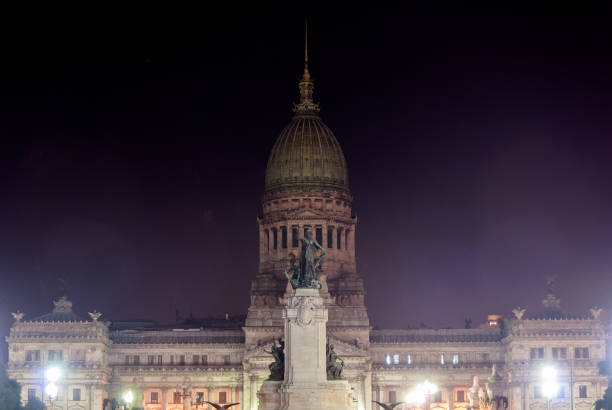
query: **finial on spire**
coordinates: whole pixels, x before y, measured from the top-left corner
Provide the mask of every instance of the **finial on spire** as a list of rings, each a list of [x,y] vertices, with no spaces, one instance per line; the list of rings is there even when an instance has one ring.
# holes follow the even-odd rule
[[[319,104],[314,104],[313,97],[314,83],[311,78],[308,68],[308,22],[306,16],[305,21],[305,31],[304,54],[304,70],[302,79],[299,81],[300,97],[300,102],[294,105],[293,111],[296,113],[317,113],[319,110]]]
[[[308,65],[308,21],[306,16],[305,18],[305,66],[307,69]]]

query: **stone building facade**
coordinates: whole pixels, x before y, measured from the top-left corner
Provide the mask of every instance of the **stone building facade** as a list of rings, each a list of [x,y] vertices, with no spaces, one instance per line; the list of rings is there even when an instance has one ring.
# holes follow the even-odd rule
[[[510,317],[492,316],[479,328],[372,330],[364,300],[364,284],[355,262],[356,218],[353,212],[346,161],[337,139],[319,117],[319,106],[313,100],[314,84],[306,65],[300,85],[300,102],[294,106],[294,117],[278,138],[269,157],[259,224],[259,268],[252,282],[250,306],[245,317],[214,320],[191,319],[177,325],[162,326],[154,322],[104,322],[96,311],[86,319],[74,313],[70,302],[65,296],[56,301],[52,313],[31,319],[18,312],[8,337],[9,353],[7,367],[9,376],[21,383],[23,402],[34,396],[45,400],[45,368],[58,364],[64,368],[55,410],[101,410],[105,399],[118,398],[129,388],[136,393],[136,404],[150,410],[178,410],[187,407],[184,397],[175,391],[177,385],[192,388],[193,394],[218,403],[240,403],[235,409],[257,410],[257,392],[268,375],[269,351],[274,339],[282,336],[283,326],[281,311],[290,290],[283,271],[299,256],[299,239],[311,227],[317,241],[327,249],[320,292],[329,311],[328,338],[345,362],[344,377],[351,383],[355,410],[372,410],[372,400],[388,402],[401,401],[415,385],[427,379],[440,387],[430,400],[431,409],[450,410],[468,408],[468,392],[474,375],[486,380],[494,363],[504,376],[511,410],[545,409],[549,404],[542,394],[540,372],[543,364],[553,363],[559,370],[560,391],[550,404],[555,409],[585,409],[603,395],[609,380],[600,374],[598,365],[610,349],[609,330],[599,309],[592,309],[589,315],[577,318],[564,313],[551,288],[544,300],[542,314],[531,316],[518,307]],[[420,405],[405,405],[399,409],[424,408]]]

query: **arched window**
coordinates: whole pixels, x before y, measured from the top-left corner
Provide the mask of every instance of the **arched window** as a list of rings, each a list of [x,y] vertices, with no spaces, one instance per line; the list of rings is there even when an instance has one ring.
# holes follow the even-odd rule
[[[276,228],[273,228],[273,249],[276,250],[278,249],[278,232]]]
[[[337,244],[336,248],[339,250],[342,249],[341,243],[343,230],[342,228],[337,228]]]
[[[298,226],[293,226],[292,229],[292,246],[293,248],[297,248],[299,245],[299,230]]]
[[[264,231],[265,235],[265,251],[268,252],[269,252],[270,246],[270,237],[269,232],[267,229]]]
[[[320,244],[322,244],[323,240],[322,235],[322,228],[321,226],[317,226],[315,230],[315,237],[316,241]]]
[[[328,227],[327,232],[327,246],[329,249],[333,248],[333,227]]]

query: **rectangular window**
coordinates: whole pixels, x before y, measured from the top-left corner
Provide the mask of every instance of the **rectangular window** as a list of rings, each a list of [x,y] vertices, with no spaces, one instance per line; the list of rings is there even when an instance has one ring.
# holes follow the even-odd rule
[[[265,248],[266,252],[269,252],[270,246],[270,242],[269,231],[267,230],[265,230]]]
[[[292,229],[292,247],[294,248],[298,248],[299,244],[299,230],[297,226],[293,226]]]
[[[185,365],[185,355],[180,355],[179,358],[179,365]]]
[[[337,230],[337,244],[336,248],[340,250],[341,248],[341,244],[342,230],[343,229],[339,228]]]
[[[543,359],[544,357],[544,348],[531,348],[530,351],[530,357],[532,360]]]
[[[433,396],[433,402],[438,403],[442,402],[441,393],[442,392],[438,390]]]
[[[410,354],[408,354],[407,357],[407,363],[408,365],[412,364],[412,359]]]
[[[559,386],[558,387],[557,394],[557,398],[565,398],[565,386],[561,385]]]
[[[392,359],[390,354],[386,354],[385,359],[385,361],[387,365],[391,365],[392,363]]]
[[[219,402],[220,404],[224,404],[227,403],[227,393],[225,392],[219,392]]]
[[[159,403],[158,398],[158,392],[151,392],[150,397],[150,403],[153,404],[157,404]]]
[[[333,248],[333,229],[334,228],[328,227],[327,234],[327,246],[329,249]]]
[[[40,361],[40,351],[38,350],[28,350],[30,351],[26,351],[26,361],[31,362],[36,362]]]
[[[173,365],[174,365],[174,355],[171,355],[170,358],[170,364]]]
[[[445,364],[445,356],[443,352],[440,356],[440,364],[443,365]]]
[[[582,351],[582,358],[584,359],[588,359],[589,357],[589,352],[588,348],[583,348]]]
[[[49,361],[53,361],[56,360],[56,354],[54,350],[49,350],[48,353],[48,359]]]
[[[173,395],[173,404],[180,404],[181,402],[181,398],[180,393],[174,392]]]
[[[125,365],[129,365],[130,363],[130,356],[128,355],[125,356],[125,362],[124,360]]]
[[[207,355],[202,355],[201,357],[201,361],[202,365],[207,365]]]
[[[35,389],[30,388],[29,390],[28,388],[28,401],[31,401],[37,398],[37,390]]]
[[[158,355],[157,358],[158,365],[162,365],[163,363],[163,357],[162,355]]]
[[[389,391],[388,395],[389,397],[388,401],[391,403],[395,403],[397,400],[397,398],[396,391]]]
[[[349,230],[346,230],[345,233],[345,240],[344,244],[345,246],[345,250],[348,250],[349,236]]]
[[[140,359],[138,355],[134,355],[133,358],[133,363],[134,365],[138,365],[140,364],[140,360],[138,359]]]
[[[73,389],[73,401],[81,401],[81,390],[80,388],[77,388]]]
[[[200,359],[199,355],[193,355],[192,358],[192,362],[194,365],[198,365],[199,363],[199,359]]]
[[[482,358],[484,362],[488,362],[489,360],[489,354],[487,353],[483,353],[482,356]]]
[[[316,227],[315,237],[316,241],[320,244],[322,244],[323,240],[322,235],[322,227],[318,226],[319,227]]]
[[[154,365],[155,363],[155,356],[152,355],[148,355],[147,359],[148,359],[147,361],[148,365]]]
[[[223,364],[225,365],[229,365],[230,363],[230,356],[228,355],[224,355],[223,358]]]
[[[537,399],[541,398],[542,397],[542,393],[541,388],[540,386],[534,386],[534,398]]]
[[[560,348],[560,359],[566,359],[567,357],[567,349],[565,348]]]
[[[399,364],[400,362],[400,358],[399,354],[395,354],[394,356],[393,354],[393,364]]]
[[[552,348],[552,358],[556,360],[559,359],[559,348]]]
[[[457,365],[459,362],[459,354],[453,354],[453,356],[452,361],[453,365]]]
[[[273,229],[273,249],[276,250],[278,249],[278,233],[276,229]]]
[[[587,398],[587,386],[583,385],[581,386],[579,386],[579,398]]]
[[[465,392],[462,390],[458,390],[456,394],[456,401],[459,402],[465,402]]]
[[[281,226],[281,245],[283,249],[286,249],[287,247],[287,227],[283,226],[282,228]]]

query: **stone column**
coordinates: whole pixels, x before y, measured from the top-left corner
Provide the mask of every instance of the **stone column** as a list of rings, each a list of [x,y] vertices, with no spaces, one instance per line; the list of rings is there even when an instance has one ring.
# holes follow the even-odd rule
[[[453,389],[454,388],[450,387],[447,389],[448,399],[448,410],[453,410]]]
[[[162,388],[161,397],[162,406],[161,408],[162,410],[166,410],[167,408],[167,389],[164,385]]]

